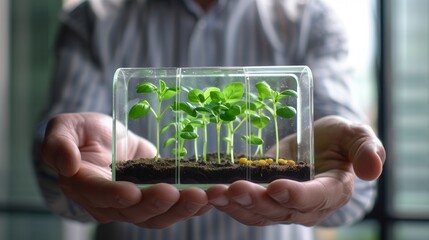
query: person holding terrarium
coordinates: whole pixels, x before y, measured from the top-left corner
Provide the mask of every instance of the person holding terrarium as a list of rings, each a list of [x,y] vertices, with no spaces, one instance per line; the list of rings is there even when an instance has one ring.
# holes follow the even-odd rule
[[[61,26],[56,49],[57,59],[52,88],[51,100],[36,135],[34,161],[40,187],[49,209],[61,216],[83,222],[98,222],[97,237],[104,239],[312,239],[312,226],[337,226],[354,223],[360,219],[372,208],[376,191],[375,181],[381,173],[385,157],[383,146],[351,98],[349,68],[347,64],[347,40],[331,9],[321,0],[92,0],[83,2],[74,9],[61,15]],[[205,191],[197,188],[191,188],[180,191],[167,184],[157,184],[148,188],[140,189],[130,182],[112,182],[110,168],[111,160],[111,101],[113,72],[120,67],[145,67],[299,65],[310,66],[314,77],[314,116],[316,175],[313,181],[302,182],[278,179],[265,187],[246,181],[238,181],[229,186],[217,185]],[[156,151],[153,145],[144,138],[145,129],[132,129],[144,136],[130,133],[128,148],[137,156],[153,157]]]

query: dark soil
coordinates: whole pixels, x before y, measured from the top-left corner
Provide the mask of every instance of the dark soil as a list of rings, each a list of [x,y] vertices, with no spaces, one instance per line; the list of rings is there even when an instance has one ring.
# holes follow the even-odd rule
[[[271,164],[263,166],[253,165],[245,165],[239,164],[237,159],[235,164],[231,163],[228,157],[220,163],[213,159],[217,159],[217,154],[213,154],[206,162],[202,161],[196,161],[192,159],[180,161],[180,167],[176,168],[176,163],[174,159],[160,159],[155,162],[153,158],[149,159],[139,159],[117,162],[116,165],[116,181],[129,181],[138,184],[152,184],[161,182],[175,184],[229,184],[238,180],[248,180],[257,183],[268,183],[278,179],[291,179],[299,181],[305,181],[310,179],[310,166],[303,162],[293,165],[285,165]],[[181,178],[176,180],[176,173]]]

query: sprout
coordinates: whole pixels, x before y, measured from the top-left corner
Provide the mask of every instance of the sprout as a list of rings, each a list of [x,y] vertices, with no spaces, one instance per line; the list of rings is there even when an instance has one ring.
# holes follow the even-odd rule
[[[146,100],[140,101],[131,108],[129,112],[129,118],[133,119],[137,119],[142,117],[146,115],[150,110],[155,117],[156,121],[156,146],[157,152],[155,158],[156,162],[158,160],[160,151],[160,122],[165,112],[169,109],[169,105],[162,109],[162,104],[163,102],[176,96],[177,90],[176,88],[167,87],[166,83],[162,80],[159,80],[159,88],[153,84],[148,82],[144,82],[136,86],[136,92],[144,94],[147,93],[156,93],[158,103],[155,110],[153,106]]]
[[[276,155],[276,161],[278,164],[279,156],[279,131],[278,126],[277,117],[280,117],[288,119],[294,117],[296,114],[296,109],[291,106],[284,105],[279,101],[282,99],[289,96],[292,97],[297,97],[297,92],[289,89],[284,91],[280,92],[273,90],[267,82],[263,81],[256,84],[256,88],[258,93],[258,98],[260,102],[267,111],[272,115],[274,123],[275,131]]]

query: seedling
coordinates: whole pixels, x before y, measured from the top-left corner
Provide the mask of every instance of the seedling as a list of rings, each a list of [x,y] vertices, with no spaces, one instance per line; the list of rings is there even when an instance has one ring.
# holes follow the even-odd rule
[[[250,98],[250,109],[248,110],[248,114],[250,118],[250,125],[258,129],[257,135],[252,132],[248,135],[242,136],[242,140],[246,140],[248,144],[257,145],[257,148],[255,152],[255,155],[259,154],[262,159],[264,156],[263,146],[264,142],[262,138],[262,130],[270,123],[270,118],[264,114],[264,109],[265,105],[257,96],[253,94],[249,94]]]
[[[234,142],[234,134],[236,130],[231,123],[236,120],[239,115],[243,114],[242,103],[241,101],[244,94],[244,84],[239,82],[231,82],[224,87],[222,91],[218,88],[213,87],[209,88],[205,91],[204,97],[207,104],[202,108],[198,108],[197,111],[205,112],[209,112],[209,121],[216,125],[216,131],[218,162],[219,164],[221,161],[220,153],[221,139],[221,128],[223,124],[227,124],[227,137],[224,139],[227,143],[227,151],[231,156],[231,162],[234,162],[234,154],[233,150]]]
[[[279,156],[279,133],[277,117],[280,117],[288,119],[294,117],[296,114],[296,109],[291,106],[284,105],[279,101],[286,97],[297,97],[298,95],[296,91],[290,89],[280,92],[273,90],[267,82],[263,81],[256,84],[256,88],[258,93],[258,99],[260,104],[272,115],[274,124],[275,132],[276,157],[276,161],[278,164]]]
[[[157,104],[156,109],[146,100],[140,101],[134,105],[132,107],[129,112],[129,118],[133,119],[137,119],[142,117],[146,115],[150,110],[155,117],[156,121],[156,146],[157,152],[155,158],[156,162],[159,158],[160,144],[160,121],[164,114],[169,108],[169,105],[163,108],[162,105],[163,102],[176,96],[177,90],[176,88],[167,87],[166,83],[162,80],[159,80],[159,87],[158,87],[151,83],[147,82],[143,82],[136,86],[136,92],[141,94],[150,93],[157,93]]]
[[[197,140],[199,136],[197,132],[197,127],[201,127],[203,125],[199,119],[196,119],[197,113],[194,106],[187,102],[179,102],[181,103],[174,102],[172,105],[172,110],[178,112],[180,115],[179,121],[175,124],[176,128],[176,133],[179,128],[179,149],[173,148],[173,155],[179,153],[179,156],[182,157],[186,155],[187,151],[184,147],[184,140],[194,140],[194,150],[196,161],[198,161],[198,144]],[[175,138],[171,138],[166,141],[166,143],[170,142],[174,142],[177,136]],[[170,124],[163,128],[167,128],[174,123],[170,123]],[[186,115],[178,111],[182,110]],[[168,144],[163,144],[166,146]]]
[[[279,140],[278,117],[286,118],[287,119],[296,116],[296,108],[282,104],[281,100],[286,97],[297,97],[297,92],[290,89],[280,92],[273,90],[267,82],[263,81],[256,84],[257,95],[250,94],[250,104],[249,110],[243,98],[244,94],[244,84],[240,82],[232,82],[227,84],[222,90],[216,87],[210,87],[204,90],[194,89],[188,91],[188,102],[175,102],[163,108],[162,103],[166,100],[170,99],[176,95],[178,89],[167,87],[164,81],[160,80],[159,88],[151,83],[146,82],[139,84],[136,88],[137,93],[149,93],[156,92],[158,103],[155,110],[147,100],[140,101],[131,108],[128,116],[132,119],[137,119],[145,115],[151,110],[156,120],[156,140],[157,154],[154,160],[158,160],[160,150],[159,135],[167,130],[170,126],[175,126],[176,132],[179,131],[179,137],[175,136],[167,139],[164,144],[165,148],[179,139],[178,148],[173,149],[173,154],[178,154],[181,158],[187,154],[187,150],[184,147],[184,140],[194,140],[194,150],[197,161],[198,159],[198,128],[201,128],[203,132],[203,160],[206,161],[207,149],[207,127],[210,123],[215,124],[216,130],[216,140],[218,159],[219,164],[221,161],[221,130],[223,125],[227,134],[224,140],[227,144],[226,153],[230,156],[232,164],[234,161],[234,135],[246,120],[250,119],[250,125],[258,129],[258,134],[252,132],[248,135],[240,137],[249,144],[257,145],[256,153],[263,157],[263,146],[262,131],[271,121],[270,117],[265,115],[265,111],[268,111],[272,117],[274,124],[276,152],[276,161],[278,164],[279,156]],[[163,127],[160,131],[159,126],[162,117],[169,108],[176,112],[182,111],[181,116],[178,122],[172,122]]]

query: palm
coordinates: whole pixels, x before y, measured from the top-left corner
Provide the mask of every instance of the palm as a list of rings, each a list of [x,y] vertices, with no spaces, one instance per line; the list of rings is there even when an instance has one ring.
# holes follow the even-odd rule
[[[266,189],[258,185],[244,181],[235,182],[228,188],[221,186],[216,186],[208,190],[210,202],[242,223],[252,225],[263,225],[283,223],[295,223],[307,225],[315,225],[328,215],[346,203],[352,196],[355,174],[364,180],[372,180],[377,178],[381,172],[382,165],[385,157],[384,148],[371,130],[366,126],[353,124],[341,118],[333,117],[326,117],[315,122],[315,149],[314,153],[316,174],[313,180],[305,182],[298,182],[291,180],[283,179],[272,182]],[[297,151],[295,136],[289,136],[280,142],[280,151],[294,155]]]
[[[112,156],[111,145],[111,131],[112,119],[108,116],[96,113],[83,113],[79,114],[66,114],[57,116],[50,121],[44,142],[43,151],[44,162],[57,170],[59,177],[59,183],[62,190],[67,197],[82,206],[96,219],[101,222],[118,221],[130,222],[143,227],[156,228],[165,227],[180,221],[205,212],[211,208],[207,205],[207,195],[200,189],[190,189],[180,192],[173,187],[166,184],[160,184],[144,189],[139,189],[131,182],[112,182],[110,165]],[[155,150],[152,144],[132,133],[128,133],[128,147],[127,152],[130,159],[137,156],[146,157],[154,156]]]

